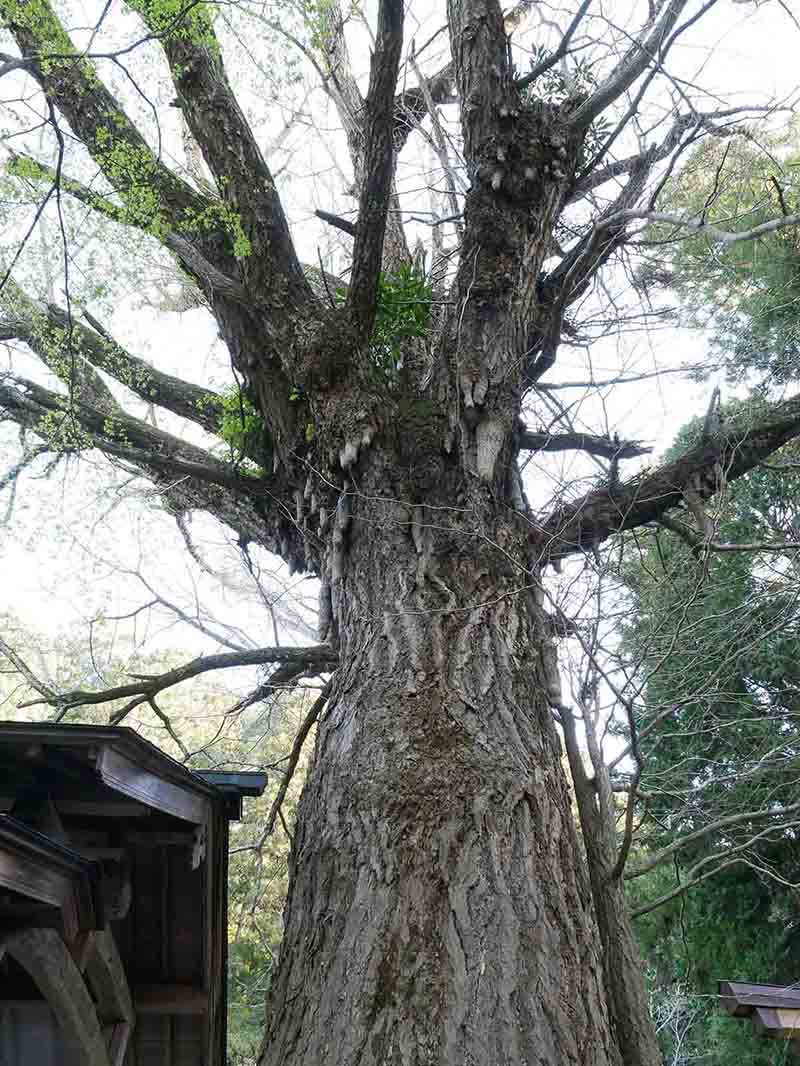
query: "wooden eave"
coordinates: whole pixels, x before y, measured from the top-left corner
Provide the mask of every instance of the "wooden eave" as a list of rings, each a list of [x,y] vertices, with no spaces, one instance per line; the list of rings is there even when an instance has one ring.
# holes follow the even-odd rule
[[[771,1008],[800,1009],[800,985],[796,988],[759,984],[719,981],[719,991],[721,1003],[730,1014],[741,1017],[750,1015],[758,1008]]]
[[[267,773],[252,771],[221,771],[200,770],[194,771],[195,775],[216,788],[226,791],[234,791],[243,796],[258,797],[262,795],[267,783]]]
[[[788,1045],[795,1054],[800,1053],[800,986],[796,987],[720,981],[719,990],[721,1003],[732,1016],[749,1018],[756,1032],[765,1037],[788,1041]]]
[[[127,727],[64,726],[48,723],[0,722],[0,750],[19,749],[23,758],[40,758],[43,765],[50,763],[60,773],[89,772],[106,787],[132,801],[196,825],[207,823],[210,806],[223,800],[223,794]],[[65,761],[61,754],[71,757]]]
[[[76,852],[47,837],[14,818],[4,815],[0,817],[0,886],[27,898],[58,909],[61,914],[65,933],[70,940],[80,932],[102,929],[104,924],[103,908],[96,865]]]
[[[267,775],[261,772],[245,771],[230,772],[226,771],[201,771],[194,771],[195,775],[211,785],[225,796],[227,807],[227,815],[229,820],[238,820],[242,818],[243,797],[258,797],[263,795],[267,782]]]

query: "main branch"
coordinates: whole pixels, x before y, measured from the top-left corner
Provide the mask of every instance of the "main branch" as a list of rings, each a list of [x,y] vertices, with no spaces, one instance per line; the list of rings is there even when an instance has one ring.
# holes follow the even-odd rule
[[[75,397],[62,396],[33,382],[9,378],[0,381],[0,418],[13,421],[42,438],[53,452],[81,452],[95,448],[109,457],[134,467],[152,482],[168,508],[178,514],[203,509],[231,528],[242,543],[254,542],[283,557],[291,569],[313,568],[313,543],[297,526],[295,493],[279,474],[249,477],[202,449],[125,413],[106,414]]]
[[[269,647],[201,656],[176,668],[157,675],[132,675],[136,679],[130,683],[101,690],[74,690],[62,693],[43,691],[44,686],[38,686],[42,697],[20,705],[26,707],[45,703],[64,711],[78,707],[102,704],[141,697],[150,701],[167,689],[208,672],[239,667],[291,663],[320,672],[329,672],[337,666],[337,655],[327,644],[300,648],[280,647]],[[7,654],[5,647],[0,647],[0,652]]]
[[[355,319],[360,340],[365,343],[370,334],[375,316],[378,280],[394,173],[394,155],[393,136],[395,113],[394,99],[403,39],[403,0],[380,0],[375,52],[372,59],[369,90],[366,103],[364,179],[359,202],[359,213],[347,305]]]
[[[705,500],[714,495],[725,482],[744,475],[789,441],[800,435],[800,397],[771,406],[768,414],[751,426],[733,425],[690,450],[675,461],[645,472],[628,482],[596,490],[561,508],[547,518],[536,534],[544,559],[552,561],[596,546],[614,534],[656,521],[671,509],[682,504],[687,489]]]

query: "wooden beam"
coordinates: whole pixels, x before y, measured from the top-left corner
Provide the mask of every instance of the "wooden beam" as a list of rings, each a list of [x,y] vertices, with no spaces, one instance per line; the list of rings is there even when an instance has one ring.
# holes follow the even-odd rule
[[[24,897],[57,908],[61,913],[66,936],[70,941],[81,931],[95,928],[99,920],[94,866],[75,852],[51,840],[10,816],[0,817],[0,885],[20,894]]]
[[[130,759],[109,745],[102,748],[97,759],[96,768],[104,783],[111,788],[126,795],[135,800],[189,822],[200,825],[208,819],[211,802],[194,791],[168,781]]]
[[[151,815],[153,811],[151,807],[141,803],[122,801],[90,801],[63,799],[56,799],[55,804],[57,809],[61,814],[70,815],[110,818],[137,818]]]
[[[133,990],[133,1000],[136,1013],[140,1015],[201,1015],[207,1013],[208,1003],[207,991],[195,986],[172,984],[161,985],[134,985]]]
[[[124,969],[113,935],[108,925],[104,930],[91,932],[85,972],[97,1005],[97,1012],[103,1022],[114,1022],[123,1021],[132,1025],[135,1021],[135,1014],[131,995]]]
[[[195,842],[195,832],[191,827],[184,832],[171,832],[155,831],[150,833],[145,830],[127,832],[122,835],[122,841],[124,845],[155,847],[165,846],[170,847],[179,847],[191,850]]]
[[[111,1066],[93,1002],[80,973],[60,936],[53,929],[29,929],[12,934],[4,940],[4,948],[31,976],[55,1014],[65,1039],[72,1042],[78,1053],[82,1066]]]
[[[800,1009],[800,989],[791,987],[735,982],[719,981],[719,991],[721,1003],[732,1015],[742,1017],[750,1015],[756,1007]]]
[[[132,1031],[132,1025],[126,1022],[118,1022],[113,1026],[113,1030],[108,1038],[108,1054],[111,1066],[123,1066]]]

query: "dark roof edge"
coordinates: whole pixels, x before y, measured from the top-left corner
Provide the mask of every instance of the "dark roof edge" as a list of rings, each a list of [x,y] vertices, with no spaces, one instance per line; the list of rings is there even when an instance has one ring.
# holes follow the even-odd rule
[[[265,772],[247,771],[225,771],[195,770],[194,774],[215,788],[228,792],[235,792],[241,796],[258,797],[264,793],[267,784],[268,776]]]
[[[57,743],[69,746],[81,743],[87,744],[110,745],[147,769],[166,780],[191,790],[207,798],[219,797],[221,792],[129,727],[123,726],[97,726],[80,724],[36,723],[0,721],[0,739],[13,733],[23,740]]]

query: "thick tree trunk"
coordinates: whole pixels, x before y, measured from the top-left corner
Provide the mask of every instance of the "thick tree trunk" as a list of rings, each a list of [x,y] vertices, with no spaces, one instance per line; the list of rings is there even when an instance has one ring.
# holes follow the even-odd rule
[[[339,527],[347,548],[341,581],[333,588],[334,612],[339,617],[340,663],[334,695],[318,732],[316,752],[299,811],[280,962],[268,1006],[268,1030],[261,1061],[264,1066],[390,1064],[453,1066],[619,1066],[606,1006],[599,943],[546,691],[545,636],[529,591],[532,579],[509,561],[523,549],[523,523],[483,492],[482,513],[449,488],[454,471],[440,470],[440,496],[412,509],[392,500],[409,498],[408,489],[382,477],[400,466],[397,455],[384,461],[372,454],[369,473],[349,497],[353,516]]]

